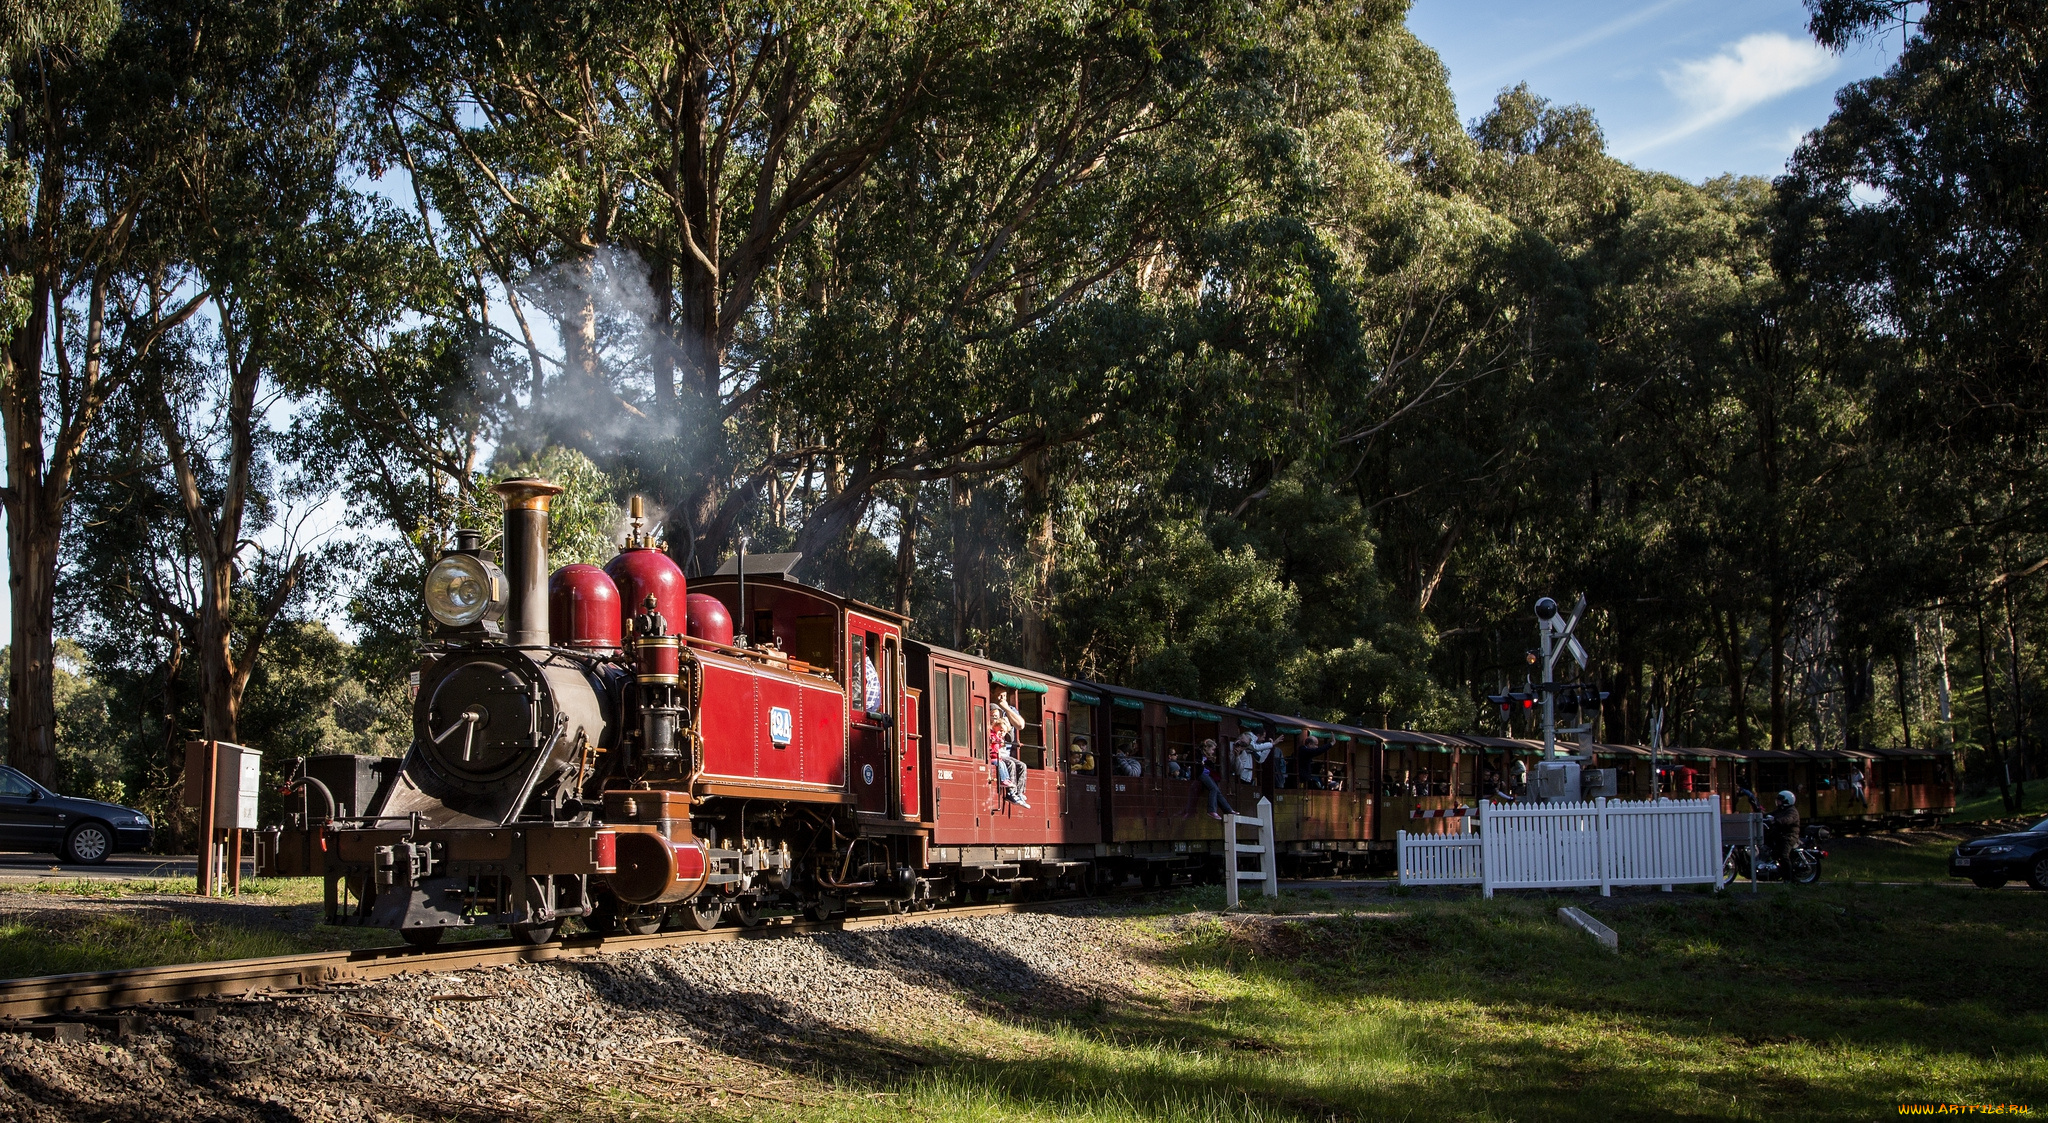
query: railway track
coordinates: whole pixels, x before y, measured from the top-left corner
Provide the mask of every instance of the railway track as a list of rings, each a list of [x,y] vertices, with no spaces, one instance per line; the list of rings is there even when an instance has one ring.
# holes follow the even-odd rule
[[[854,930],[916,920],[1034,911],[1070,902],[1053,901],[955,906],[932,912],[854,916],[819,922],[786,917],[765,918],[757,926],[610,936],[583,935],[532,946],[513,940],[472,941],[428,949],[400,946],[36,977],[0,981],[0,1029],[19,1029],[77,1018],[76,1024],[107,1023],[107,1012],[154,1007],[169,1015],[180,1012],[165,1005],[212,997],[246,996],[369,981],[417,972],[443,972],[516,963],[572,959],[727,940],[768,939],[818,932]]]

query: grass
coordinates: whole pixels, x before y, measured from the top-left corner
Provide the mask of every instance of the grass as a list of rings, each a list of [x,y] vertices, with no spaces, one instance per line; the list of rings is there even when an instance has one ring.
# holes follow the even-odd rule
[[[378,946],[393,942],[391,934],[383,930],[334,927],[300,916],[303,906],[323,900],[322,882],[317,878],[244,879],[240,899],[226,898],[214,905],[224,912],[203,918],[179,914],[165,915],[155,907],[143,912],[85,908],[38,912],[33,904],[12,915],[0,913],[0,979],[171,964],[204,962]],[[5,885],[10,894],[39,894],[118,899],[147,895],[189,895],[197,891],[193,877],[122,881],[83,879]]]
[[[275,956],[383,943],[389,939],[365,939],[370,933],[321,926],[309,932],[195,920],[186,916],[142,917],[127,914],[90,913],[59,921],[31,923],[17,918],[0,919],[0,979],[137,967]]]
[[[1959,800],[1955,812],[1947,818],[1952,822],[1978,822],[1995,819],[2048,817],[2048,781],[2036,780],[2027,786],[2026,798],[2021,811],[2016,814],[2006,811],[2000,792],[1995,788],[1973,797]]]
[[[1823,863],[1823,880],[1829,882],[1865,881],[1894,883],[1920,882],[1968,884],[1948,876],[1947,861],[1958,840],[1945,834],[1933,835],[1921,832],[1896,832],[1833,838],[1821,846],[1829,855]]]
[[[43,880],[0,883],[0,891],[116,899],[140,895],[191,895],[197,893],[196,878],[188,876],[156,879],[99,879]],[[310,904],[323,901],[323,884],[320,878],[258,878],[244,878],[240,887],[240,897],[280,905]]]
[[[1048,1017],[1021,1009],[968,1026],[842,1040],[811,1062],[798,1107],[742,1088],[683,1108],[618,1092],[603,1110],[648,1119],[796,1120],[1319,1121],[1334,1119],[1865,1119],[1895,1115],[1899,1102],[2033,1103],[2048,1097],[2048,926],[2041,923],[2048,895],[1827,885],[1635,899],[1601,911],[1623,940],[1615,955],[1556,921],[1555,908],[1586,896],[1447,900],[1419,896],[1340,902],[1335,917],[1210,919],[1179,926],[1143,919],[1152,958],[1182,985],[1170,996]]]

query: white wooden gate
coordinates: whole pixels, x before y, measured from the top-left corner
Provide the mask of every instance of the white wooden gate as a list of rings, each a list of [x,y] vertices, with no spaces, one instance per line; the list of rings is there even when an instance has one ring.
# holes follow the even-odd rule
[[[1225,871],[1226,908],[1235,908],[1239,902],[1241,880],[1261,881],[1263,895],[1270,898],[1278,898],[1277,869],[1277,851],[1271,803],[1262,796],[1257,803],[1258,816],[1224,815]],[[1255,846],[1246,846],[1239,837],[1240,826],[1256,828],[1259,841]],[[1260,857],[1259,868],[1255,870],[1240,870],[1239,857],[1253,855]]]
[[[1441,885],[1478,884],[1482,879],[1480,860],[1481,839],[1474,835],[1415,835],[1397,831],[1397,858],[1400,885]]]

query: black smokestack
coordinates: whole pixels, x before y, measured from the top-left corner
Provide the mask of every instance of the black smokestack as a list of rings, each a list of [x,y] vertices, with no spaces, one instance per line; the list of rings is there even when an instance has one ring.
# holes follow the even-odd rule
[[[551,498],[564,490],[548,481],[529,478],[517,478],[504,481],[492,489],[504,498],[503,567],[510,590],[505,625],[510,645],[545,647],[549,642],[548,594],[548,511]]]

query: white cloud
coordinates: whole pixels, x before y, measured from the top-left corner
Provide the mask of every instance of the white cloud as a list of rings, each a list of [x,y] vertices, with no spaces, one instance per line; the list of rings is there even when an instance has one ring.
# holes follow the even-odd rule
[[[1774,32],[1752,34],[1711,57],[1683,62],[1663,74],[1665,84],[1686,108],[1686,115],[1668,129],[1619,153],[1625,157],[1660,147],[1736,117],[1757,106],[1825,79],[1837,69],[1839,58],[1815,42]]]

